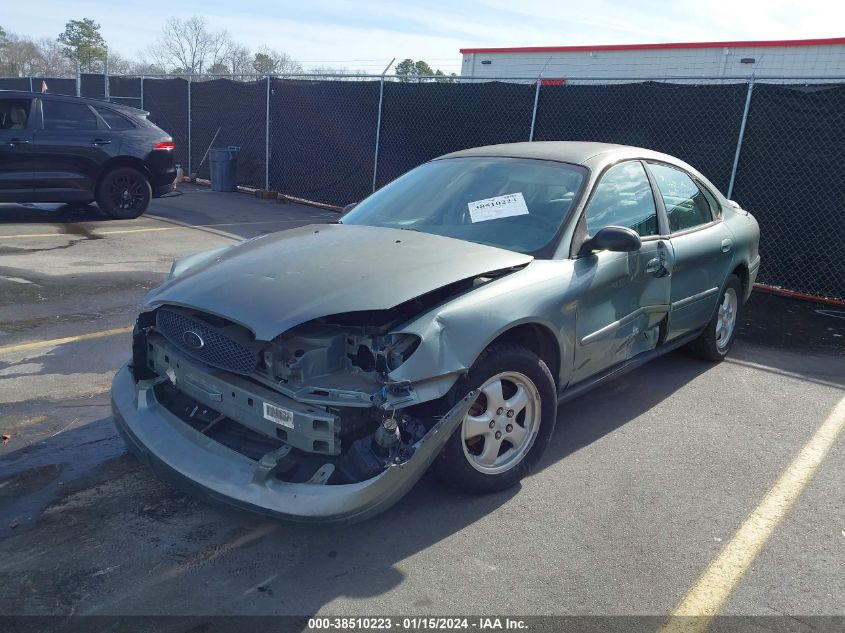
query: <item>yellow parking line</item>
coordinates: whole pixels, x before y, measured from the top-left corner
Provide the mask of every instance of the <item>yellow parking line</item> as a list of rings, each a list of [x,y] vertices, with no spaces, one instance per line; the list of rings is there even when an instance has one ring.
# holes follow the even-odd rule
[[[72,342],[94,339],[132,332],[133,326],[116,328],[95,332],[79,335],[54,339],[50,339],[0,347],[0,354],[18,352],[45,347],[54,346]]]
[[[151,228],[128,229],[109,231],[104,231],[92,235],[101,235],[118,234],[175,230],[188,227],[153,227]],[[28,234],[10,235],[1,235],[0,239],[33,238],[54,237],[63,236],[72,237],[80,237],[72,233],[53,233]]]
[[[174,230],[198,228],[209,228],[239,226],[262,224],[277,224],[285,221],[282,219],[277,220],[249,222],[227,223],[223,223],[200,225],[184,225],[164,227],[153,227],[104,231],[93,233],[94,236],[137,233],[150,232],[170,231]],[[54,232],[52,233],[26,234],[8,235],[0,235],[0,239],[38,238],[66,236],[71,237],[79,237],[72,233],[62,233]]]
[[[733,589],[741,579],[790,508],[805,488],[845,427],[845,397],[835,407],[827,419],[821,424],[796,457],[783,472],[777,481],[687,593],[661,628],[661,633],[702,633],[708,630],[712,619],[719,611]]]

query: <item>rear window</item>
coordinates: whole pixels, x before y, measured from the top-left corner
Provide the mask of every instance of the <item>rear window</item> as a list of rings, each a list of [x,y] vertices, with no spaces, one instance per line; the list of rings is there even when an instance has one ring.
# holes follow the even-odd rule
[[[134,125],[125,117],[110,109],[102,107],[95,107],[95,109],[111,130],[122,130],[133,129]]]
[[[94,113],[87,104],[48,100],[43,100],[44,129],[56,131],[91,130],[98,130],[98,122]]]

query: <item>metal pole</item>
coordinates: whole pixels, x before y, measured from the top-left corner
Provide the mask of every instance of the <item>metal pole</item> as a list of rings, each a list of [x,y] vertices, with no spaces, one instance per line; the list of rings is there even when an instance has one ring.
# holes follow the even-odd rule
[[[192,140],[191,135],[192,119],[191,96],[191,89],[193,74],[189,74],[188,87],[187,104],[188,126],[187,134],[188,144],[188,171],[189,177],[193,176],[191,159],[192,149]]]
[[[144,76],[141,76],[140,81],[140,109],[144,110]]]
[[[536,85],[532,116],[529,138],[529,142],[533,141],[540,91],[543,74],[552,58],[550,55],[538,74],[536,81]]]
[[[30,75],[29,80],[30,92],[34,92],[33,83],[33,79]]]
[[[265,190],[269,190],[269,172],[270,168],[269,164],[270,152],[270,103],[271,79],[269,74],[266,79],[266,106],[265,119],[266,123],[265,130]]]
[[[106,101],[110,101],[109,88],[108,63],[108,52],[106,52],[104,63],[104,98]]]
[[[752,75],[749,81],[746,99],[739,132],[733,164],[727,192],[727,198],[732,200],[732,194],[739,162],[750,105],[754,84],[754,76]]]
[[[77,97],[81,96],[81,67],[79,59],[77,57],[76,62],[76,95]]]
[[[380,140],[380,134],[384,88],[384,78],[389,69],[395,61],[394,57],[381,74],[379,96],[377,121],[374,156],[374,161],[372,186],[373,193],[376,189]]]
[[[534,99],[533,108],[530,131],[529,138],[529,142],[533,141],[539,97],[540,94],[541,80],[539,75],[536,81],[536,86]]]

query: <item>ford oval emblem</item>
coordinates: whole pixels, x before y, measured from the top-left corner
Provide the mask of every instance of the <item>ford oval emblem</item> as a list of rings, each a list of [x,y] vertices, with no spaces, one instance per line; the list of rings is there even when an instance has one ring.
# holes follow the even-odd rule
[[[182,338],[183,342],[190,348],[196,350],[202,349],[204,347],[205,343],[204,339],[195,331],[189,330],[183,333]]]

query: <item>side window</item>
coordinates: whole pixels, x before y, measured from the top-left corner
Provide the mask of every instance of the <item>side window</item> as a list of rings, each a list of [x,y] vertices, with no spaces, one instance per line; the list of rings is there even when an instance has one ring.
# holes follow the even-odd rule
[[[702,184],[698,184],[700,190],[701,190],[709,204],[711,209],[713,218],[721,217],[722,213],[720,204],[714,195],[707,187]]]
[[[669,222],[670,232],[676,232],[683,231],[713,221],[713,215],[710,204],[694,181],[685,173],[677,169],[660,164],[649,164],[664,202]]]
[[[586,212],[587,232],[592,236],[600,229],[609,226],[619,226],[633,229],[641,236],[658,235],[657,214],[652,189],[642,164],[636,160],[615,166],[606,172],[597,186]]]
[[[42,101],[44,121],[44,129],[58,131],[89,130],[98,130],[98,122],[96,116],[86,104],[50,100],[46,99]]]
[[[31,100],[27,99],[0,99],[0,129],[5,130],[22,130],[26,129],[31,104]]]
[[[127,119],[113,110],[107,108],[95,106],[95,109],[99,115],[105,122],[111,130],[122,130],[133,129],[134,127]]]

